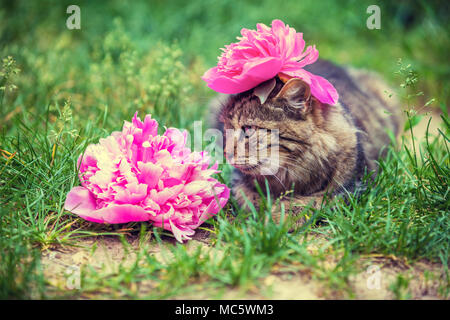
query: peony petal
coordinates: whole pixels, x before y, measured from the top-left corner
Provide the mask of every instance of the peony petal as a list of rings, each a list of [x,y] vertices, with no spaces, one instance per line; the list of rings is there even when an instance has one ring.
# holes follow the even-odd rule
[[[143,183],[148,185],[149,189],[153,189],[157,184],[163,171],[162,167],[156,164],[154,164],[150,162],[145,163],[141,162],[138,162],[138,167],[140,171],[140,173],[138,177],[139,181]]]
[[[257,84],[249,88],[250,89],[261,83],[274,77],[280,70],[282,66],[282,60],[277,57],[267,57],[259,60],[246,63],[242,71],[247,77],[251,77],[257,81]]]
[[[102,223],[104,221],[96,217],[93,213],[96,209],[96,200],[94,196],[84,187],[78,186],[71,189],[69,193],[67,194],[64,206],[64,209],[73,213],[77,215],[86,220],[94,222]]]
[[[148,140],[149,137],[156,136],[158,133],[158,123],[156,120],[152,119],[150,114],[145,116],[143,128],[143,139],[144,141]]]
[[[147,195],[147,185],[145,184],[140,184],[136,182],[132,183],[128,183],[125,187],[125,189],[121,190],[118,191],[114,198],[116,203],[125,204],[136,204],[142,201]]]
[[[230,190],[226,185],[222,184],[217,184],[216,187],[223,187],[223,192],[220,194],[215,196],[208,205],[207,207],[202,213],[199,218],[199,221],[193,226],[191,226],[195,229],[220,211],[226,204],[229,198],[230,194]]]
[[[203,80],[207,82],[208,87],[215,91],[228,94],[232,94],[242,92],[246,90],[240,91],[243,88],[238,79],[234,79],[222,74],[217,71],[217,67],[214,67],[205,72],[205,73],[202,77]]]
[[[281,77],[288,76],[287,78],[299,78],[303,80],[310,85],[311,90],[311,94],[321,102],[325,104],[334,105],[336,104],[339,98],[339,95],[335,88],[329,81],[322,77],[313,74],[303,69],[294,71],[288,70],[289,71],[284,70],[280,75]]]
[[[163,135],[170,138],[169,139],[178,147],[184,147],[186,143],[187,135],[187,130],[181,131],[179,129],[171,127],[172,128],[168,128]]]
[[[296,58],[297,60],[297,66],[298,68],[302,68],[307,65],[311,64],[317,61],[319,56],[319,52],[318,51],[315,46],[309,46],[303,54]]]
[[[83,187],[74,187],[67,196],[64,208],[73,213],[88,221],[99,223],[108,223],[112,224],[119,223],[126,223],[134,221],[145,221],[149,220],[149,214],[141,207],[128,204],[122,205],[114,205],[114,204],[102,209],[96,210],[95,199],[87,189]]]
[[[337,103],[339,98],[339,95],[335,88],[329,81],[324,78],[310,73],[311,81],[312,79],[311,88],[311,94],[323,103],[330,104],[328,105],[333,105]]]
[[[158,193],[155,189],[151,190],[150,195],[151,199],[155,201],[157,204],[162,205],[166,203],[169,200],[177,197],[179,193],[182,189],[185,186],[181,185],[176,185],[172,187],[167,187],[162,190]]]
[[[94,211],[93,214],[97,218],[102,219],[103,223],[116,224],[122,223],[135,222],[146,221],[150,219],[150,214],[143,209],[142,207],[134,205],[128,204],[124,204],[116,205],[112,204],[107,207]]]
[[[209,192],[211,188],[211,183],[208,181],[203,181],[199,180],[201,181],[193,181],[185,185],[183,189],[183,193],[187,195],[191,195],[196,194],[202,192]]]
[[[215,91],[227,94],[237,94],[252,89],[263,82],[272,78],[280,71],[282,64],[281,58],[271,57],[268,57],[252,62],[247,62],[244,66],[242,74],[236,77],[229,77],[217,71],[217,67],[209,70],[203,75],[202,79],[206,81],[208,86]]]
[[[185,240],[190,240],[193,235],[196,234],[194,230],[186,226],[184,227],[175,225],[170,219],[169,222],[170,230],[173,233],[177,241],[181,242],[181,243]]]
[[[311,74],[302,69],[298,69],[300,70],[283,70],[283,72],[279,74],[279,77],[283,79],[297,78],[301,79],[307,83],[307,84],[311,85],[312,80],[311,78]]]

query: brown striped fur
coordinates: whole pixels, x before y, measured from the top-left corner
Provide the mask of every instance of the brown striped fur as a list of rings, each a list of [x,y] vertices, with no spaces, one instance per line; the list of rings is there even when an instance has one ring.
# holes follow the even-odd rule
[[[323,76],[334,85],[340,95],[339,102],[334,106],[324,105],[309,94],[309,88],[302,80],[284,84],[280,79],[276,78],[276,86],[263,105],[251,90],[237,95],[221,96],[216,105],[216,111],[219,129],[259,128],[268,129],[279,129],[280,136],[279,140],[280,170],[274,175],[261,175],[257,168],[248,165],[248,159],[233,159],[236,154],[228,154],[238,168],[233,174],[232,191],[239,204],[245,205],[244,194],[256,207],[260,201],[255,186],[255,179],[262,187],[268,179],[271,194],[278,197],[292,189],[293,203],[289,197],[282,198],[286,206],[291,205],[300,208],[308,204],[319,205],[323,196],[327,192],[337,194],[347,191],[353,191],[360,181],[366,169],[376,170],[376,161],[390,141],[386,130],[391,130],[396,136],[400,127],[399,107],[397,102],[385,93],[390,90],[376,74],[349,68],[344,69],[322,59],[305,69],[315,74]],[[241,141],[248,147],[248,136]],[[264,146],[270,150],[271,146],[269,142]],[[274,210],[275,218],[280,209]]]

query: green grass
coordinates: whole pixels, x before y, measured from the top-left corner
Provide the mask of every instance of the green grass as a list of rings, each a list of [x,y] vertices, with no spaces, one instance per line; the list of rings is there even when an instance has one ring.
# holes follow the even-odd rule
[[[444,10],[420,1],[410,7],[382,4],[382,30],[370,31],[365,27],[367,1],[284,2],[282,6],[274,6],[272,1],[244,2],[218,1],[211,5],[198,1],[164,3],[155,0],[148,7],[143,0],[132,7],[113,0],[108,6],[89,2],[79,2],[82,12],[82,30],[70,31],[65,28],[65,8],[71,3],[45,1],[39,3],[4,1],[0,7],[0,58],[4,58],[0,78],[0,141],[0,298],[25,298],[82,297],[98,293],[108,297],[147,298],[168,298],[202,290],[215,291],[218,297],[231,286],[245,291],[260,285],[260,279],[274,272],[309,274],[323,284],[332,296],[355,297],[348,279],[361,270],[356,261],[373,254],[400,257],[410,262],[423,259],[442,264],[446,274],[440,295],[449,296],[448,271],[450,234],[449,217],[449,122],[447,113],[449,68],[447,58],[449,43]],[[231,200],[223,212],[203,227],[210,230],[211,247],[189,250],[186,245],[174,244],[169,234],[146,223],[135,223],[119,226],[104,226],[86,222],[63,209],[66,194],[78,181],[76,174],[76,160],[89,143],[94,143],[121,127],[123,120],[129,120],[136,110],[142,114],[151,113],[163,125],[192,129],[194,121],[207,119],[207,103],[214,95],[200,79],[201,74],[214,63],[220,47],[234,39],[241,27],[254,27],[256,22],[270,23],[273,18],[280,18],[304,32],[307,43],[316,43],[322,56],[342,64],[349,64],[378,71],[395,86],[409,116],[405,129],[413,134],[415,125],[427,120],[413,110],[442,108],[442,124],[439,136],[415,141],[421,148],[412,148],[407,139],[388,147],[387,157],[380,159],[380,171],[375,179],[367,179],[368,188],[358,196],[350,194],[346,199],[327,199],[320,210],[306,209],[309,220],[304,226],[289,234],[289,213],[282,224],[271,221],[269,208],[275,202],[261,185],[264,200],[260,210],[241,210]],[[112,236],[121,239],[125,248],[136,253],[135,261],[121,261],[112,272],[85,266],[82,270],[82,290],[69,292],[53,288],[43,277],[40,254],[58,245],[76,245],[79,238]],[[400,277],[390,288],[396,298],[407,298],[408,279]],[[146,253],[155,245],[163,247],[163,262]],[[139,238],[139,247],[136,251],[128,245],[127,237]],[[221,179],[229,183],[230,166],[223,165]],[[396,65],[399,57],[405,62],[402,66]]]

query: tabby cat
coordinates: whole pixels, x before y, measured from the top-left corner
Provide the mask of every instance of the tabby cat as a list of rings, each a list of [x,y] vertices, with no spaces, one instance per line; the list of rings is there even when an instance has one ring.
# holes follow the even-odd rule
[[[349,68],[343,68],[324,60],[319,60],[305,69],[330,81],[339,93],[339,102],[333,106],[323,104],[311,95],[309,86],[300,79],[291,79],[285,83],[276,76],[273,89],[264,100],[257,96],[255,89],[234,95],[225,95],[220,97],[214,107],[218,127],[224,134],[227,129],[239,130],[240,135],[232,138],[225,137],[225,153],[229,162],[235,166],[232,182],[233,195],[241,206],[246,206],[244,195],[257,207],[260,201],[255,182],[264,188],[266,178],[272,195],[280,198],[286,208],[295,214],[308,205],[319,206],[325,193],[336,195],[346,192],[352,192],[361,184],[361,180],[366,170],[376,170],[376,159],[383,155],[390,140],[387,130],[397,135],[400,125],[399,107],[394,98],[389,98],[385,92],[390,90],[376,74]],[[277,144],[279,168],[275,174],[264,174],[260,169],[261,161],[251,164],[247,152],[242,155],[236,152],[241,146],[248,150],[252,134],[257,134],[260,129],[274,130],[278,129],[279,135]],[[269,150],[276,146],[271,143],[269,138],[261,147]],[[274,219],[278,219],[280,210],[273,210]]]

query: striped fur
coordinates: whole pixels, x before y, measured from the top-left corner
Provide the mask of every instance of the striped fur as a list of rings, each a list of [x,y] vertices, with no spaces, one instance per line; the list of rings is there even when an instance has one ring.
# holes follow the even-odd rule
[[[239,204],[245,206],[244,195],[252,201],[254,205],[258,205],[259,199],[255,186],[255,181],[263,186],[267,178],[272,195],[280,197],[289,192],[294,195],[294,206],[319,205],[323,196],[327,192],[337,194],[347,191],[352,192],[359,183],[366,169],[376,171],[376,161],[390,141],[386,130],[391,130],[396,136],[400,126],[399,106],[397,102],[388,98],[386,92],[390,90],[376,74],[349,68],[344,69],[322,59],[306,68],[310,72],[323,76],[335,86],[340,96],[338,104],[334,106],[324,105],[306,92],[300,91],[299,96],[287,97],[282,89],[285,85],[278,77],[275,88],[263,106],[251,90],[240,94],[220,97],[213,110],[217,120],[217,127],[222,130],[247,128],[278,129],[280,133],[279,144],[280,163],[281,167],[275,175],[261,175],[257,168],[246,166],[246,159],[239,159],[240,164],[233,174],[232,191]],[[241,141],[248,147],[248,137]],[[268,142],[265,146],[269,151],[272,146]],[[289,199],[282,199],[288,206]],[[228,154],[232,159],[236,154]],[[279,210],[274,210],[275,216]]]

